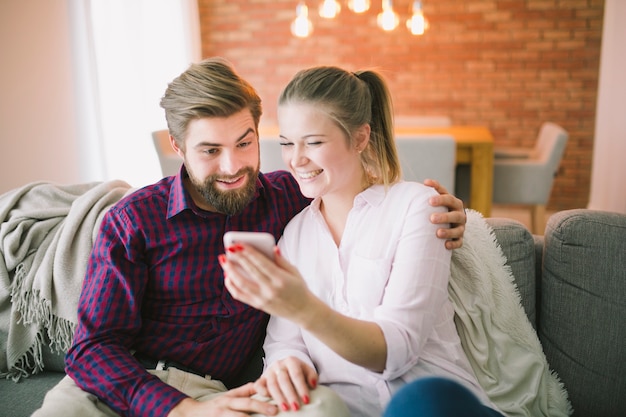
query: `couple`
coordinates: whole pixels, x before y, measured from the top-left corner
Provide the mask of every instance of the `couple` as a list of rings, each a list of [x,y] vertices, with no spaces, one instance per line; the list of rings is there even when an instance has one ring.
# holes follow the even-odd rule
[[[497,415],[473,377],[455,330],[447,294],[450,253],[437,239],[438,235],[450,250],[460,246],[465,218],[460,201],[433,182],[439,192],[420,184],[401,182],[393,135],[391,100],[383,80],[374,72],[351,73],[335,68],[315,68],[301,72],[286,87],[279,100],[279,122],[283,159],[290,172],[259,173],[258,123],[262,112],[260,99],[252,87],[221,59],[209,59],[191,67],[170,84],[162,100],[174,148],[185,162],[179,174],[137,191],[107,211],[92,251],[79,304],[77,330],[66,360],[67,377],[49,392],[37,416],[61,415],[216,416],[274,415],[288,411],[307,416],[379,415],[392,397],[386,415],[395,416],[417,406],[459,401],[476,415]],[[222,236],[228,230],[268,231],[281,240],[272,261],[249,246],[223,247]],[[266,369],[255,382],[242,385],[254,351],[265,339]],[[446,223],[457,224],[456,228],[436,228]],[[416,392],[428,393],[422,402]],[[272,315],[265,337],[268,313]]]

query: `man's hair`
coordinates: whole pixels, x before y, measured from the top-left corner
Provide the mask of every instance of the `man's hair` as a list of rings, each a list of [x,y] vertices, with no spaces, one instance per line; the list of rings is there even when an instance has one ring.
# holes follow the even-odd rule
[[[213,57],[193,64],[184,72],[170,83],[159,105],[165,110],[165,115],[169,131],[179,145],[184,147],[184,142],[189,122],[196,119],[207,117],[228,117],[246,108],[250,110],[257,130],[262,111],[261,100],[256,91],[249,83],[238,75],[228,61],[219,57]]]

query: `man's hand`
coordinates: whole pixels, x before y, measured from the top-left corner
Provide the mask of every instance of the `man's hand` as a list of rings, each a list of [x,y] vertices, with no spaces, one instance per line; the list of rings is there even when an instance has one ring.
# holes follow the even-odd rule
[[[433,187],[440,195],[432,197],[429,202],[433,206],[443,206],[449,209],[449,213],[437,213],[432,215],[430,221],[435,224],[450,224],[449,228],[441,228],[437,230],[437,238],[446,239],[445,245],[447,249],[456,249],[461,247],[463,243],[463,236],[467,219],[462,200],[449,193],[437,180],[427,179],[423,181],[425,185]]]
[[[271,416],[278,414],[278,407],[267,402],[250,398],[256,393],[253,382],[231,390],[208,401],[200,402],[190,398],[186,398],[170,411],[167,417],[204,417],[208,416],[217,417],[249,417],[250,414],[255,413]]]

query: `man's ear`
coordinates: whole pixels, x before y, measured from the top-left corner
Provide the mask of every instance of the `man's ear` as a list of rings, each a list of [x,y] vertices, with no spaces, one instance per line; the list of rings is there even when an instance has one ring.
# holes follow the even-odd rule
[[[176,141],[172,135],[169,135],[169,138],[170,144],[173,150],[183,159],[184,159],[184,150],[179,147]]]

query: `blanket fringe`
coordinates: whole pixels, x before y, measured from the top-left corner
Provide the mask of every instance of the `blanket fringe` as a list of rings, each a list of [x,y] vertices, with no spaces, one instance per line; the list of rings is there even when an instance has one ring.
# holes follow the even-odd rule
[[[10,379],[17,383],[23,378],[27,378],[42,371],[44,366],[43,361],[43,355],[42,348],[45,342],[44,339],[44,334],[41,330],[36,336],[35,343],[9,368],[7,372],[0,372],[0,378]]]
[[[0,377],[6,377],[18,382],[20,378],[41,372],[44,368],[43,357],[43,349],[46,343],[46,335],[49,342],[49,347],[52,353],[66,352],[71,345],[76,324],[57,316],[52,313],[51,301],[40,296],[40,291],[24,289],[24,281],[27,275],[25,264],[19,264],[16,269],[11,295],[11,299],[14,309],[18,315],[17,324],[36,325],[37,331],[35,341],[14,364],[9,364],[8,372],[0,373]]]

